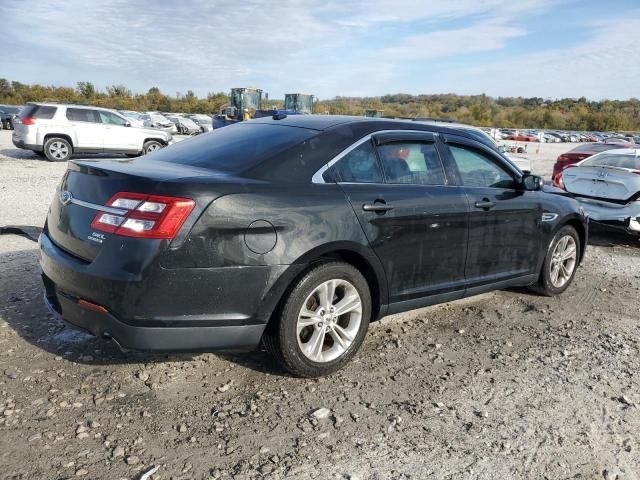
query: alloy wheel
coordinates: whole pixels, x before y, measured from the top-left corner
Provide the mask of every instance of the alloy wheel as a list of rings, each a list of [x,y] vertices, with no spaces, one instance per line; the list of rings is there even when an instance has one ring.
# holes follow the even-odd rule
[[[49,147],[49,152],[51,156],[59,160],[61,160],[67,157],[69,153],[69,149],[65,144],[61,142],[55,141]]]
[[[307,298],[299,313],[296,328],[298,344],[302,352],[309,360],[319,363],[325,363],[335,360],[346,352],[354,341],[359,331],[362,320],[362,300],[356,288],[348,281],[341,279],[331,279],[317,286]]]
[[[577,248],[575,239],[570,235],[564,235],[557,242],[552,254],[551,260],[550,279],[553,286],[557,288],[563,287],[571,278],[575,268],[577,260]]]
[[[147,153],[152,152],[160,149],[161,147],[160,145],[156,143],[151,143],[147,148]]]

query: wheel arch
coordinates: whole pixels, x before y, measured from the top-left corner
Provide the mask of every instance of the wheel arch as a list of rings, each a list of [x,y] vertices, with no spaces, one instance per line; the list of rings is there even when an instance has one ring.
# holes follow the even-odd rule
[[[73,141],[70,135],[66,134],[52,133],[46,133],[43,138],[43,148],[44,150],[44,145],[49,139],[56,138],[61,138],[67,140],[70,144],[73,150],[75,146]]]
[[[587,228],[580,218],[576,217],[571,217],[566,219],[562,222],[558,224],[558,226],[554,232],[554,235],[561,228],[568,225],[574,228],[578,234],[580,242],[580,256],[578,260],[580,264],[584,257],[587,244],[588,236],[587,238],[588,233]]]
[[[388,303],[388,294],[386,284],[386,279],[382,265],[376,256],[369,250],[361,245],[350,242],[338,242],[318,247],[306,253],[297,259],[285,272],[272,288],[266,298],[273,300],[264,302],[261,308],[263,318],[268,318],[268,324],[273,324],[272,320],[279,314],[281,306],[297,283],[309,270],[323,263],[334,261],[340,261],[351,265],[360,271],[369,285],[372,302],[372,321],[379,319],[384,312],[382,307]]]

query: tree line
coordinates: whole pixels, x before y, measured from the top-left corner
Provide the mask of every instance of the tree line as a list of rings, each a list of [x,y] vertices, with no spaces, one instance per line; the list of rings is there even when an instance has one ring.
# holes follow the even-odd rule
[[[384,116],[413,118],[420,117],[452,120],[479,126],[495,126],[509,128],[537,128],[555,130],[628,131],[640,131],[640,99],[590,101],[583,97],[552,100],[535,97],[492,97],[484,95],[435,94],[431,95],[391,94],[377,97],[338,97],[317,102],[314,108],[317,113],[364,115],[367,110],[384,110]],[[152,87],[145,93],[135,93],[123,85],[112,85],[101,91],[90,82],[78,82],[75,87],[32,85],[0,78],[0,103],[21,105],[28,102],[39,101],[86,104],[125,110],[216,114],[229,100],[226,92],[212,92],[200,99],[190,89],[184,94],[177,92],[173,96],[162,92],[156,87]],[[279,99],[270,99],[264,102],[263,108],[282,108],[284,101]]]

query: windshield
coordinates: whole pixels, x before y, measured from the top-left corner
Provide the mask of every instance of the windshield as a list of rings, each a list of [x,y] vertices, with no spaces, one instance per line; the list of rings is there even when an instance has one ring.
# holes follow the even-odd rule
[[[175,144],[146,156],[156,161],[163,161],[200,167],[228,173],[239,173],[318,134],[316,130],[278,125],[247,123],[238,123]]]
[[[198,124],[197,126],[191,119],[187,118],[181,118],[177,120],[184,125],[191,128],[197,128]]]
[[[617,154],[603,153],[595,155],[580,163],[580,167],[596,167],[598,166],[623,168],[633,170],[640,170],[640,150],[636,150],[631,153]]]

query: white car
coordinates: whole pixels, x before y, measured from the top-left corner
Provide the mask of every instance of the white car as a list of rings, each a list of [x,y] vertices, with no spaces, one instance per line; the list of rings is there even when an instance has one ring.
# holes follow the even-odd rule
[[[564,170],[562,174],[562,181],[566,191],[572,194],[579,202],[592,221],[621,226],[631,233],[640,234],[640,149],[622,148],[602,152],[592,156]]]
[[[141,115],[145,127],[155,128],[167,132],[172,133],[176,133],[179,131],[173,122],[172,122],[162,114],[155,112],[147,112]]]
[[[128,119],[115,111],[103,108],[79,105],[70,105],[47,103],[29,103],[24,107],[16,120],[12,138],[13,144],[19,148],[31,150],[51,161],[66,161],[75,153],[119,153],[133,156],[148,153],[173,143],[171,134],[154,129],[134,128]]]

